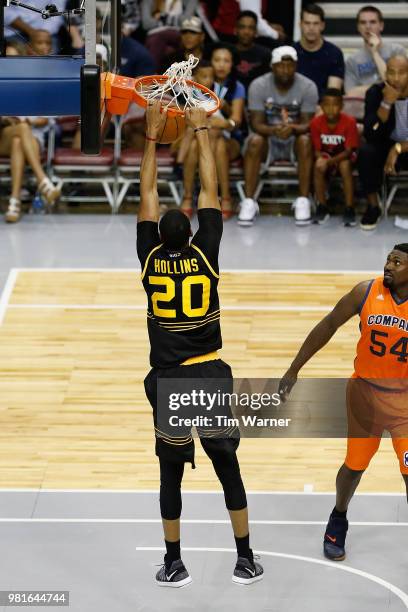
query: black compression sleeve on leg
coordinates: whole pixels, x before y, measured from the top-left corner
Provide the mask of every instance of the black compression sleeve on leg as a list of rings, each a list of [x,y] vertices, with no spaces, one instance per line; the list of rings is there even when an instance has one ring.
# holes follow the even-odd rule
[[[160,506],[162,519],[173,520],[180,518],[182,506],[181,489],[181,485],[184,469],[184,463],[179,464],[169,462],[161,458],[160,459]]]
[[[221,453],[211,457],[215,471],[220,481],[223,488],[226,506],[228,510],[240,510],[247,507],[247,502],[246,495],[240,472],[238,460],[235,453]]]

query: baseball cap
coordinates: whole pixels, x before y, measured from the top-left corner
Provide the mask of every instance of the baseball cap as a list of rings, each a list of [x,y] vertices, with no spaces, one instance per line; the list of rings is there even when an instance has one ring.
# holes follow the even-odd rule
[[[287,45],[284,45],[273,49],[271,59],[271,65],[281,62],[283,58],[289,58],[294,61],[298,61],[298,56],[295,48]]]
[[[186,19],[181,22],[181,25],[180,30],[183,31],[189,31],[198,33],[202,33],[203,29],[202,28],[202,24],[201,19],[195,16]]]

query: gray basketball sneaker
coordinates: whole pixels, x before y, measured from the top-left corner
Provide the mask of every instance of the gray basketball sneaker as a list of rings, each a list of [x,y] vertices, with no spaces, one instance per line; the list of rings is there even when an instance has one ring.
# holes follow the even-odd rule
[[[233,574],[232,581],[239,584],[248,585],[263,579],[263,568],[258,562],[249,560],[248,558],[239,557],[238,558]]]
[[[177,588],[182,587],[192,582],[192,578],[190,576],[181,559],[173,561],[168,569],[166,571],[166,565],[163,565],[156,575],[156,582],[158,586]]]

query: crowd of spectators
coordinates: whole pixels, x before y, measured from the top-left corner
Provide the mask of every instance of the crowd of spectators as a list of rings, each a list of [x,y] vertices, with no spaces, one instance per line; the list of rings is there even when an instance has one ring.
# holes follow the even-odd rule
[[[270,3],[263,0],[217,0],[209,3],[196,0],[125,0],[122,13],[121,74],[132,77],[163,72],[173,63],[185,60],[192,53],[199,61],[192,78],[213,90],[221,100],[220,110],[210,118],[210,138],[216,157],[222,211],[225,221],[237,213],[238,224],[251,226],[259,213],[259,203],[254,199],[261,170],[273,162],[296,161],[299,187],[293,206],[296,225],[325,224],[330,214],[326,197],[332,177],[339,177],[344,189],[344,226],[356,226],[354,170],[358,170],[359,179],[367,206],[359,225],[364,229],[374,229],[382,214],[379,194],[385,174],[394,174],[408,165],[408,62],[404,46],[382,40],[384,21],[381,10],[368,4],[357,13],[357,30],[362,38],[362,48],[345,60],[341,49],[324,39],[325,17],[323,9],[314,3],[302,7],[299,40],[293,41],[282,10],[282,22],[271,12]],[[36,13],[14,6],[5,11],[7,54],[14,55],[84,54],[84,18],[73,16],[68,29],[63,16],[44,20]],[[12,157],[12,191],[5,220],[12,222],[21,217],[20,193],[25,162],[30,165],[45,198],[54,203],[59,190],[52,186],[41,167],[41,154],[46,136],[47,119],[32,118],[3,118],[0,127],[0,155]],[[194,134],[187,130],[182,139],[172,147],[176,172],[183,181],[182,209],[190,217],[194,212],[194,191],[197,163],[197,150]],[[242,158],[245,196],[236,209],[231,197],[229,173],[231,161]],[[109,52],[104,35],[104,14],[97,12],[98,60],[105,69],[109,64]],[[343,95],[349,98],[365,99],[365,115],[361,124],[343,111]],[[143,126],[139,124],[124,133],[129,145],[141,147]],[[54,0],[58,10],[77,8],[77,0]],[[43,0],[31,0],[30,4],[43,8]],[[75,138],[75,146],[80,146],[78,133]]]

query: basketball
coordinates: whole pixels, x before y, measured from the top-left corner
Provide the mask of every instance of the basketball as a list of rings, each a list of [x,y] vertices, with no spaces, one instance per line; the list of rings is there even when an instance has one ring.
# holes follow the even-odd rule
[[[167,118],[162,134],[157,138],[157,142],[163,144],[167,144],[172,143],[176,141],[184,135],[185,129],[185,120],[184,116],[178,114],[174,115],[169,112]]]

